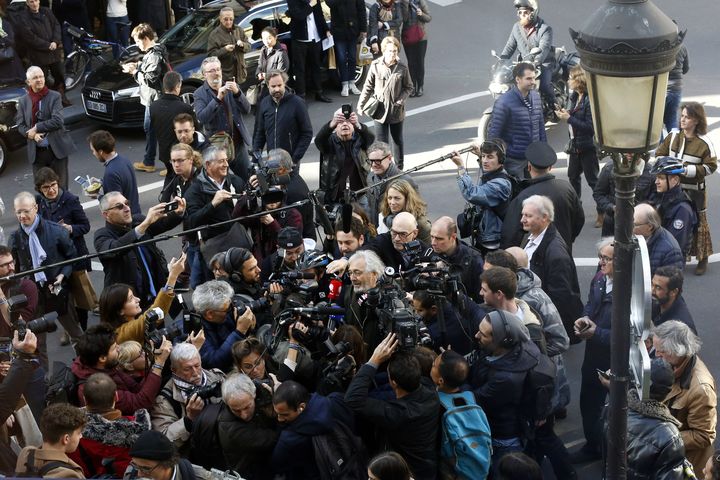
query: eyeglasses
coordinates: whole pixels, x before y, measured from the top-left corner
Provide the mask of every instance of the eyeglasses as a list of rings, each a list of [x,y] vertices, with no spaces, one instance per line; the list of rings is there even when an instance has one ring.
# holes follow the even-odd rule
[[[392,237],[397,237],[401,239],[405,239],[406,238],[413,233],[411,232],[400,232],[392,230],[390,232]]]
[[[601,263],[610,263],[613,261],[613,257],[605,256],[607,255],[598,254],[598,258]]]
[[[128,464],[131,466],[135,469],[140,472],[151,473],[160,465],[159,463],[153,466],[154,467],[143,466],[139,465],[132,461]]]
[[[40,190],[44,192],[48,191],[52,189],[57,189],[58,185],[58,182],[53,182],[53,183],[45,185],[40,186]]]
[[[391,156],[391,154],[389,154],[379,159],[372,159],[368,158],[368,161],[372,164],[381,164],[383,161]]]
[[[14,265],[15,262],[14,259],[11,260],[5,263],[1,264],[0,263],[0,268],[5,268],[11,265]]]
[[[249,363],[244,363],[241,365],[241,369],[244,373],[248,374],[248,373],[253,371],[262,364],[266,363],[263,357],[259,357],[255,362],[251,364]]]
[[[356,278],[364,274],[365,273],[364,271],[356,270],[352,270],[347,272],[350,277],[354,277]]]
[[[125,207],[130,208],[130,201],[125,201],[127,202],[119,203],[111,207],[109,207],[104,211],[116,210],[121,211],[127,208]]]
[[[643,223],[634,223],[634,227],[640,227],[645,225],[649,225],[648,224],[647,222]]]
[[[204,73],[216,73],[221,72],[221,69],[219,68],[214,68],[210,69],[206,69],[205,68]]]

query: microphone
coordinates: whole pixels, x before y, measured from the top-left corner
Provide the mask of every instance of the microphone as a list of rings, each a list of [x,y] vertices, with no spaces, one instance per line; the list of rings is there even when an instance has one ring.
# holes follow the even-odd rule
[[[290,309],[294,312],[299,313],[314,313],[322,315],[345,315],[345,309],[338,307],[298,307]]]
[[[281,272],[281,277],[288,279],[315,279],[315,274],[311,272],[291,271],[286,272]]]
[[[342,206],[341,216],[342,226],[342,231],[345,233],[349,233],[351,230],[351,226],[352,216],[353,212],[352,205],[348,203],[343,203]]]

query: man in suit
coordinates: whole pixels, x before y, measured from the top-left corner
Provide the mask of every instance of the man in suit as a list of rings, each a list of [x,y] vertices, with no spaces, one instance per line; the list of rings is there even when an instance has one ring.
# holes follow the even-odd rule
[[[15,119],[20,134],[27,138],[27,152],[34,174],[42,167],[51,167],[59,177],[59,183],[63,190],[68,190],[68,156],[76,150],[70,135],[65,130],[61,113],[61,95],[57,92],[49,90],[45,84],[45,75],[40,67],[32,66],[26,72],[28,88],[28,93],[18,101],[17,112]]]

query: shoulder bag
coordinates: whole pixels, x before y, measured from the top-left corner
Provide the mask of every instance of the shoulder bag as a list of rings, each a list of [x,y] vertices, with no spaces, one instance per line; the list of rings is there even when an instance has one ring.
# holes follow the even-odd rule
[[[362,107],[362,111],[375,120],[382,118],[385,113],[385,106],[380,98],[379,98],[373,93],[366,101],[364,106]],[[395,71],[399,62],[398,60],[387,79],[382,93],[383,98],[390,84],[390,79]]]

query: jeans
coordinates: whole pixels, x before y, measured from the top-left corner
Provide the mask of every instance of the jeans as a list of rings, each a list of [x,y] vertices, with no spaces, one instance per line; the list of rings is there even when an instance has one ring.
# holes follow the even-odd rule
[[[64,51],[64,59],[72,52],[74,48],[74,44],[72,38],[73,38],[68,32],[68,28],[63,24],[61,30],[62,40],[62,44]]]
[[[392,135],[393,143],[393,153],[395,162],[400,169],[403,170],[404,160],[403,126],[403,121],[393,124],[375,122],[375,132],[376,140],[389,143],[389,134]]]
[[[682,95],[682,91],[667,90],[665,102],[665,107],[663,121],[665,128],[668,133],[673,129],[679,128],[679,109]]]
[[[127,15],[126,16],[116,17],[107,17],[106,22],[106,29],[108,41],[119,44],[123,47],[127,47],[129,35],[129,26],[125,25],[121,25],[121,23],[128,23],[129,19]],[[113,55],[115,59],[119,58],[122,50],[117,44],[112,46]]]
[[[409,73],[413,82],[416,86],[423,87],[424,83],[425,70],[424,65],[425,57],[427,49],[427,40],[421,40],[420,42],[410,45],[404,45],[405,51],[407,57]]]
[[[146,139],[145,156],[143,162],[145,166],[154,166],[157,149],[157,141],[154,130],[151,124],[149,106],[145,106],[145,110],[143,128],[146,134]]]
[[[505,455],[512,452],[523,452],[523,447],[520,438],[516,437],[511,439],[497,440],[492,440],[492,448],[493,450],[491,460],[491,478],[499,478],[498,471],[498,465],[501,458]]]
[[[593,191],[596,184],[599,171],[599,166],[596,149],[592,149],[583,151],[577,151],[570,154],[568,161],[568,179],[577,194],[578,198],[581,198],[581,174],[585,175],[586,182]]]
[[[563,443],[554,431],[554,416],[550,415],[544,424],[536,428],[534,441],[529,443],[530,448],[526,453],[537,461],[541,466],[545,456],[549,460],[555,473],[556,478],[561,479],[572,479],[576,478],[576,473],[569,461],[568,453]]]
[[[356,67],[356,62],[357,44],[355,40],[335,40],[336,63],[341,82],[351,81],[354,80]]]
[[[594,359],[594,361],[588,361],[586,352],[586,356],[581,371],[580,409],[582,418],[584,435],[586,439],[586,449],[599,451],[602,443],[602,414],[608,390],[600,383],[596,369],[599,368],[606,371],[609,366],[609,359]]]

